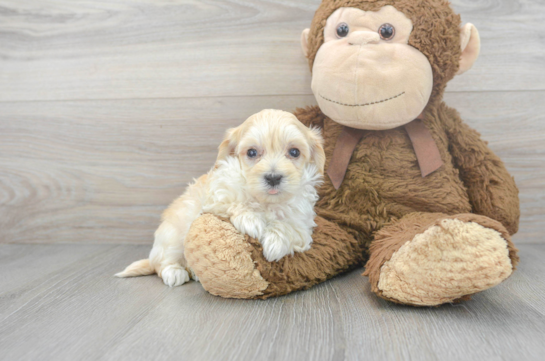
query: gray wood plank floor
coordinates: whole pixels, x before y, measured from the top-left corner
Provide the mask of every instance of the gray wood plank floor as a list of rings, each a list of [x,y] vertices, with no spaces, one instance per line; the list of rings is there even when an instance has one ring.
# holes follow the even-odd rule
[[[481,293],[468,302],[436,308],[418,308],[399,306],[379,299],[371,294],[367,280],[356,270],[306,291],[264,301],[222,299],[208,294],[195,282],[176,288],[168,288],[155,276],[127,279],[116,279],[111,275],[130,262],[146,255],[150,248],[139,245],[101,245],[55,244],[45,245],[5,244],[0,246],[0,359],[7,360],[259,360],[542,360],[545,353],[545,262],[545,245],[521,245],[521,265],[514,275],[501,285]]]

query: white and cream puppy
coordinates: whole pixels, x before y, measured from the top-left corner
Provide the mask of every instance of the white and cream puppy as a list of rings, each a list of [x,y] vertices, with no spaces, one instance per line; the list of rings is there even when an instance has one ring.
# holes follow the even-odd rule
[[[220,146],[216,163],[210,171],[189,185],[185,193],[171,204],[162,215],[162,222],[155,234],[155,239],[149,258],[135,262],[115,276],[130,277],[157,273],[167,286],[177,286],[189,281],[191,270],[187,267],[184,252],[185,238],[194,220],[205,212],[228,218],[237,230],[259,240],[262,245],[265,258],[269,261],[277,261],[287,255],[308,250],[311,244],[315,218],[314,205],[318,199],[317,186],[322,182],[325,159],[323,140],[318,129],[306,128],[292,113],[276,110],[264,110],[248,118],[240,127],[228,130]]]

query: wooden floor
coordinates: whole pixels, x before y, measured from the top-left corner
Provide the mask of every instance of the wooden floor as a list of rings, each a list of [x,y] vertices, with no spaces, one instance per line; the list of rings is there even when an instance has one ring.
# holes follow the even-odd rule
[[[545,350],[545,245],[521,245],[522,264],[515,274],[501,285],[477,295],[468,302],[436,308],[414,308],[392,304],[372,296],[367,280],[356,270],[306,291],[264,301],[223,299],[206,293],[199,283],[193,282],[177,288],[168,288],[155,276],[127,279],[113,278],[113,274],[130,262],[146,255],[149,247],[138,245],[91,245],[63,244],[37,245],[0,245],[0,360],[238,360],[443,360],[543,360]]]

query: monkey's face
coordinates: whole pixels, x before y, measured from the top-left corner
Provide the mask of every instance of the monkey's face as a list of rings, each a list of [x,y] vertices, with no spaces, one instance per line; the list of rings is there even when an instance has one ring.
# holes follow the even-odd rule
[[[390,6],[385,6],[377,12],[365,11],[355,8],[338,8],[328,19],[324,31],[324,43],[317,52],[313,65],[312,90],[322,111],[333,120],[343,125],[359,129],[378,130],[391,129],[408,123],[413,120],[423,111],[429,100],[433,85],[432,68],[427,58],[418,50],[408,44],[413,27],[412,21],[403,13]],[[306,47],[306,39],[303,39],[303,47]]]

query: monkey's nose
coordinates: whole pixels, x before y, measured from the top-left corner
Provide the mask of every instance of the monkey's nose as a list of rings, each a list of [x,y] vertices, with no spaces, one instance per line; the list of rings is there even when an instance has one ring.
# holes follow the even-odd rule
[[[269,186],[273,187],[278,185],[280,184],[282,179],[282,175],[276,174],[268,174],[264,176],[264,178]]]
[[[375,44],[379,43],[380,39],[378,32],[364,31],[355,31],[349,35],[348,41],[350,45],[358,45]]]

